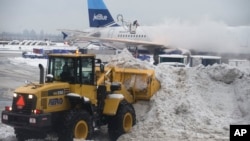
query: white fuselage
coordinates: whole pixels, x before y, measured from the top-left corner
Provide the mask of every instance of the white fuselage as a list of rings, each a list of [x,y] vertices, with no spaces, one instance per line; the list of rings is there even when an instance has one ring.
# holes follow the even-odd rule
[[[112,27],[96,28],[92,28],[85,30],[90,33],[90,36],[98,37],[103,38],[107,38],[124,39],[137,40],[146,41],[150,41],[150,39],[149,37],[144,30],[144,27],[138,27],[135,29],[133,30],[132,28],[131,30],[126,28],[127,27],[120,26],[118,27]]]
[[[88,29],[89,34],[88,36],[96,37],[101,38],[106,38],[111,39],[118,40],[118,42],[111,42],[113,46],[118,47],[124,48],[125,47],[134,47],[134,45],[133,43],[129,44],[130,43],[125,43],[122,41],[128,41],[128,40],[137,42],[144,41],[151,41],[149,35],[147,34],[146,33],[143,27],[140,27],[140,26],[135,29],[129,29],[125,27],[121,26],[117,26],[119,27],[110,27],[98,28],[94,28]],[[139,47],[141,46],[136,46]]]

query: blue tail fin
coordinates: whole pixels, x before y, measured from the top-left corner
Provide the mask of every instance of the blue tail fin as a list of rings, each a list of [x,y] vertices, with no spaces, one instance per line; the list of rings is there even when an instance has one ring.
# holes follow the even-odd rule
[[[115,22],[109,11],[106,6],[103,0],[88,0],[88,4],[89,20],[89,26],[92,27],[99,27],[114,26],[118,26]]]
[[[65,32],[61,32],[63,35],[63,40],[65,40],[68,36]]]

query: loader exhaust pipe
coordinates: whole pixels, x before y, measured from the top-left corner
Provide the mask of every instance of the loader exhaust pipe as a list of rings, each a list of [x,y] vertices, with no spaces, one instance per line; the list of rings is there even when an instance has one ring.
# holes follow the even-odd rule
[[[42,64],[37,65],[39,66],[40,72],[40,84],[44,84],[44,68]]]

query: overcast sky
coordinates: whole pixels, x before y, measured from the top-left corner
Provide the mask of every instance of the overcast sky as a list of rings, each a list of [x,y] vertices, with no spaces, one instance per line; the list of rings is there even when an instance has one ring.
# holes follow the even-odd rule
[[[163,23],[167,20],[171,20],[190,21],[188,22],[196,21],[207,18],[224,23],[231,26],[240,26],[245,25],[250,26],[250,0],[104,0],[115,20],[117,15],[118,14],[122,14],[125,19],[132,21],[136,18],[141,25],[154,25]],[[88,27],[88,21],[87,0],[0,0],[0,32],[21,32],[25,29],[29,30],[33,29],[38,33],[42,30],[46,33],[61,33],[56,29],[72,29],[83,30]]]

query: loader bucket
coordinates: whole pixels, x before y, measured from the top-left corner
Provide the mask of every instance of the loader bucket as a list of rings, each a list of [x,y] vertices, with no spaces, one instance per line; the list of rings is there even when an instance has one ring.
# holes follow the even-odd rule
[[[137,69],[125,68],[114,68],[112,76],[114,82],[120,82],[125,85],[126,89],[133,95],[134,95],[136,100],[140,99],[143,100],[148,100],[159,90],[160,86],[160,85],[159,81],[155,78],[155,74],[154,70]]]
[[[97,85],[104,83],[104,80],[110,79],[110,81],[115,82],[119,82],[124,85],[124,86],[129,93],[133,96],[135,100],[148,100],[160,89],[160,85],[159,81],[155,78],[155,71],[153,70],[138,69],[126,68],[119,68],[115,67],[113,68],[105,67],[105,72],[101,74],[99,69],[97,69],[97,73],[96,73],[98,76]]]

